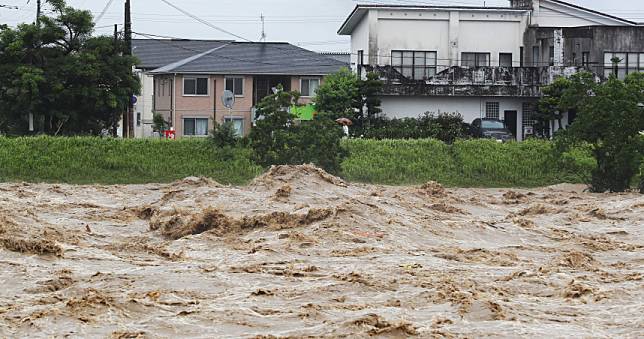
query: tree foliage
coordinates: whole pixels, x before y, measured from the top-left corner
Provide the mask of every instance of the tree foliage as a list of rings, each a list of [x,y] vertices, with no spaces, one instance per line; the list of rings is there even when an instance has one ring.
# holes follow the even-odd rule
[[[535,116],[536,123],[535,128],[538,134],[545,136],[549,136],[551,127],[550,125],[552,121],[557,121],[559,128],[564,128],[562,121],[565,114],[570,114],[578,112],[580,104],[587,95],[593,90],[596,85],[593,74],[587,72],[582,72],[571,76],[570,78],[562,77],[557,78],[553,83],[547,86],[543,87],[542,91],[544,96],[539,102]]]
[[[564,149],[576,143],[585,142],[591,144],[593,156],[597,161],[597,168],[592,172],[591,187],[594,192],[621,192],[630,188],[631,181],[637,172],[644,153],[644,147],[639,132],[644,130],[644,109],[638,105],[644,101],[644,74],[636,73],[630,75],[622,82],[612,75],[606,83],[592,85],[592,95],[579,96],[576,103],[579,110],[577,118],[567,131],[558,136],[557,141],[560,149]],[[564,91],[580,91],[582,84],[573,82],[570,88]]]
[[[115,130],[121,114],[129,103],[131,95],[138,93],[140,86],[138,79],[132,72],[134,57],[123,55],[124,44],[122,40],[104,36],[93,37],[94,23],[90,12],[69,7],[64,0],[47,0],[53,16],[41,16],[39,24],[22,24],[15,28],[0,26],[0,133],[24,135],[29,133],[29,114],[33,116],[35,132],[53,135],[90,134],[99,135],[104,130]]]
[[[341,147],[340,142],[343,135],[342,130],[335,122],[332,116],[325,114],[319,114],[311,121],[297,121],[295,115],[291,114],[289,108],[298,104],[300,93],[285,91],[280,87],[276,94],[265,97],[257,106],[258,121],[256,127],[252,129],[249,136],[250,144],[254,151],[256,160],[263,166],[286,164],[299,164],[312,163],[323,168],[329,172],[337,174],[340,170],[340,164],[345,153]]]
[[[364,124],[368,125],[370,121],[376,118],[381,111],[380,107],[381,101],[379,97],[383,84],[376,73],[368,73],[365,80],[360,78],[349,70],[345,68],[337,72],[328,76],[318,90],[315,101],[318,111],[327,113],[330,117],[340,118],[341,117],[353,119],[355,124],[359,127]]]

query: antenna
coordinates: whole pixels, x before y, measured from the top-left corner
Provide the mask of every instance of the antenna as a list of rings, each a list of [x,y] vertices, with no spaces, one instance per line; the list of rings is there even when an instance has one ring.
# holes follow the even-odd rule
[[[260,16],[260,18],[262,25],[262,30],[260,40],[261,42],[265,42],[267,37],[265,31],[265,18],[263,14],[263,12]]]

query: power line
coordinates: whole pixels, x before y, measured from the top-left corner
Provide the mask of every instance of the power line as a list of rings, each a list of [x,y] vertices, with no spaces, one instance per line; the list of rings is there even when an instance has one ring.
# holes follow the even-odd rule
[[[237,38],[245,41],[252,42],[252,41],[239,35],[233,33],[212,24],[186,11],[173,4],[166,0],[160,0],[163,2],[179,11],[187,16],[188,16],[199,22],[208,26],[216,30],[227,34]]]
[[[102,11],[101,12],[96,18],[94,21],[96,23],[98,23],[103,17],[112,4],[114,0],[109,0]]]

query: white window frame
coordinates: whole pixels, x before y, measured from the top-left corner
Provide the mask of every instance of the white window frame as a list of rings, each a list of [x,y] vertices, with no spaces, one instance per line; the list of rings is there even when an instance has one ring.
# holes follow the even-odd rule
[[[210,78],[207,76],[185,76],[184,75],[182,85],[183,83],[182,93],[184,97],[206,97],[210,96]],[[207,93],[205,94],[197,94],[198,90],[198,79],[206,79],[207,81]],[[195,94],[186,94],[186,85],[185,87],[186,80],[194,80],[195,82]]]
[[[224,90],[228,89],[227,88],[227,82],[230,78],[231,79],[233,80],[233,87],[234,89],[234,79],[242,79],[242,94],[240,95],[235,94],[235,97],[241,98],[245,96],[245,77],[243,76],[226,76],[224,79]],[[234,90],[233,93],[234,95]]]
[[[300,91],[302,95],[302,98],[310,98],[315,97],[316,93],[309,93],[309,95],[304,95],[304,93],[302,93],[302,87],[303,89],[302,83],[305,81],[317,80],[318,82],[318,90],[321,84],[321,79],[318,77],[304,77],[300,79]],[[310,82],[309,84],[309,92],[310,90]]]
[[[185,116],[183,117],[182,118],[182,134],[184,137],[203,138],[208,137],[210,129],[210,118],[201,116]],[[185,120],[187,119],[194,119],[195,121],[195,132],[196,130],[196,120],[200,119],[208,121],[207,122],[206,135],[195,135],[185,134]]]
[[[224,120],[223,121],[224,123],[236,121],[240,121],[242,122],[241,127],[241,133],[237,136],[242,137],[243,137],[245,130],[245,126],[246,120],[244,117],[240,116],[224,116]]]

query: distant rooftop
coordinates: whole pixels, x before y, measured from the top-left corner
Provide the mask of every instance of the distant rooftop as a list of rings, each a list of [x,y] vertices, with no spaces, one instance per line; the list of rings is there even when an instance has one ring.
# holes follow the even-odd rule
[[[283,42],[241,42],[214,40],[170,40],[157,39],[153,40],[139,40],[133,44],[134,53],[141,61],[137,68],[152,69],[152,73],[159,74],[175,73],[192,74],[256,74],[289,75],[325,75],[336,72],[343,67],[347,67],[348,63]]]

